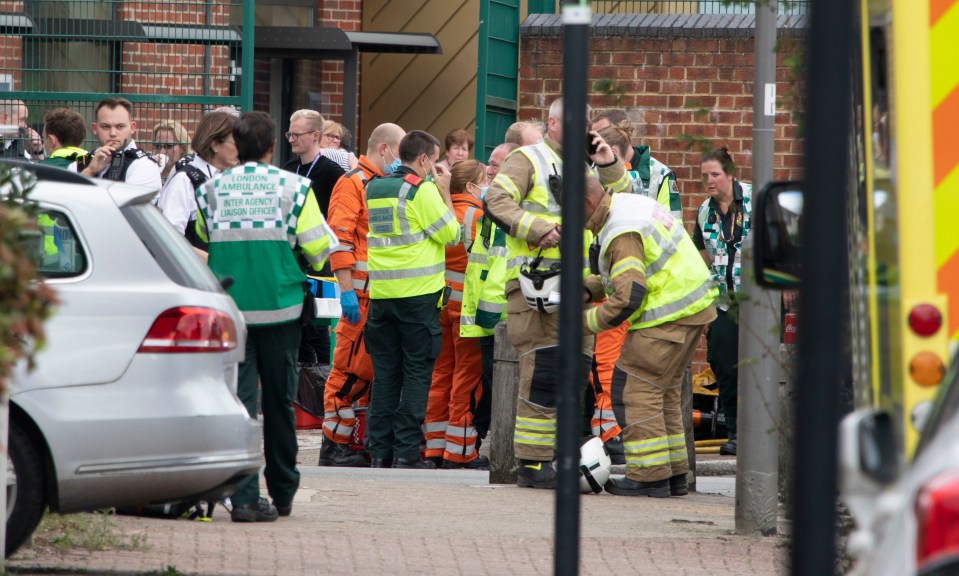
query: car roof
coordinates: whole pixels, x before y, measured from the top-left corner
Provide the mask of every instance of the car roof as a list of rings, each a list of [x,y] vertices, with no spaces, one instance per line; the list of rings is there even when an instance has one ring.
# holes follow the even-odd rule
[[[32,172],[37,176],[38,182],[53,182],[78,186],[90,186],[106,191],[118,207],[147,203],[155,197],[158,191],[125,183],[99,179],[92,179],[72,171],[57,167],[17,160],[4,159],[3,162]],[[59,197],[63,192],[63,187],[50,187],[42,186],[36,188],[31,194],[31,198],[38,200],[53,200]]]

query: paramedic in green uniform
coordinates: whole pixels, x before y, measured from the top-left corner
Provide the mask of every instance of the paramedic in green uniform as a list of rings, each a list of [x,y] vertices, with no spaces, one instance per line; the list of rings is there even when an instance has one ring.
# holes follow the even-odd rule
[[[198,216],[196,228],[199,236],[209,242],[209,267],[220,277],[232,276],[234,281],[228,291],[243,314],[247,327],[246,354],[239,368],[238,395],[252,418],[256,418],[257,381],[261,383],[266,485],[273,502],[260,497],[258,476],[241,481],[232,497],[231,519],[235,522],[269,522],[291,513],[293,498],[299,484],[299,472],[296,467],[297,442],[293,404],[298,381],[297,360],[300,341],[305,276],[293,252],[296,246],[315,270],[321,269],[331,249],[339,244],[320,211],[308,179],[269,165],[275,150],[275,126],[268,113],[248,111],[235,122],[231,138],[223,143],[235,146],[240,165],[226,170],[197,189]]]

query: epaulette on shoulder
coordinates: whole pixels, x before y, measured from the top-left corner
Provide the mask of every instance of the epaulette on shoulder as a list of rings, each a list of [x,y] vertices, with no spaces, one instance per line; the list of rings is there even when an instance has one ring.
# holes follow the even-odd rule
[[[345,173],[344,176],[346,178],[350,178],[355,175],[359,175],[360,181],[365,185],[367,184],[368,180],[365,173],[361,168],[357,167]]]
[[[414,174],[408,174],[404,176],[403,180],[408,183],[414,186],[418,187],[424,180],[420,177]]]

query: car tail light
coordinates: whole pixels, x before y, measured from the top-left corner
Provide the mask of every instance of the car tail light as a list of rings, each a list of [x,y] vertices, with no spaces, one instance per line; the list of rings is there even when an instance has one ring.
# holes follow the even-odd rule
[[[935,478],[920,490],[916,503],[917,541],[917,567],[949,555],[959,554],[959,472],[949,472]]]
[[[237,335],[234,323],[230,316],[219,310],[201,307],[177,307],[165,311],[157,317],[140,346],[138,353],[177,353],[220,352],[234,349],[237,345]]]

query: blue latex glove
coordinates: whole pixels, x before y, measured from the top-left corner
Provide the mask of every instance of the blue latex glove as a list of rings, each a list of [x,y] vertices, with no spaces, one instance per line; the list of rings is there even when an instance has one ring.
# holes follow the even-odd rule
[[[340,301],[341,302],[342,314],[350,324],[354,324],[359,323],[361,316],[358,299],[354,290],[343,292],[341,292]]]

